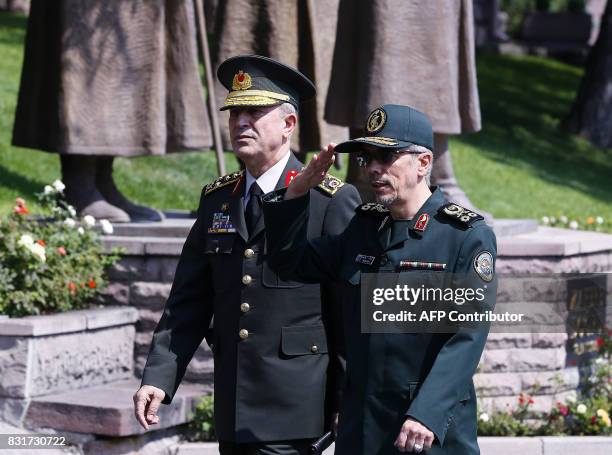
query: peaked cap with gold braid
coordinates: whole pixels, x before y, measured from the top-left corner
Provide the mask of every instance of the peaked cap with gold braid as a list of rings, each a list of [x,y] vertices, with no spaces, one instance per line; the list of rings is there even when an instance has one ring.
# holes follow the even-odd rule
[[[267,57],[255,55],[239,55],[228,59],[221,63],[217,71],[218,79],[229,91],[224,104],[219,110],[230,109],[236,107],[271,106],[278,105],[284,102],[289,102],[298,109],[300,102],[314,97],[316,93],[315,86],[308,78],[298,71],[288,66]]]

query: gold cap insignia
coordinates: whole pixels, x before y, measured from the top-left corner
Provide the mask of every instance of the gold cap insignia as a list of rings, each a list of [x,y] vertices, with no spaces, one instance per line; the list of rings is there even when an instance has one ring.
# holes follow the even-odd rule
[[[241,70],[234,76],[232,82],[232,90],[246,90],[252,87],[252,80],[251,76],[247,73]]]
[[[369,133],[375,133],[379,131],[384,127],[387,117],[386,113],[382,108],[377,108],[370,114],[367,120],[366,125],[366,131]]]

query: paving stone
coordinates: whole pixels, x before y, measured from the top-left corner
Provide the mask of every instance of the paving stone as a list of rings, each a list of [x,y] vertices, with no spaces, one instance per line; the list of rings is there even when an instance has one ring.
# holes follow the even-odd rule
[[[543,442],[543,455],[557,455],[561,454],[568,455],[572,454],[581,455],[585,454],[592,455],[609,455],[612,449],[612,437],[585,436],[571,438],[567,437],[554,437],[542,438]]]
[[[25,338],[0,336],[0,373],[0,396],[14,398],[27,396],[27,377],[30,364],[29,353],[31,349],[31,340]]]
[[[128,237],[181,237],[185,238],[188,234],[195,221],[195,218],[174,218],[172,219],[165,219],[160,222],[117,223],[114,227],[114,232],[115,236]]]
[[[6,319],[0,320],[0,336],[37,336],[76,332],[85,330],[87,325],[87,320],[85,314],[81,311],[69,311],[71,312],[48,315],[40,315]]]
[[[558,370],[564,367],[566,352],[564,348],[548,349],[506,349],[488,350],[484,352],[481,373],[496,372],[516,372],[539,371],[551,371]]]
[[[161,255],[154,256],[150,255],[145,257],[145,272],[135,281],[146,281],[162,283],[172,283],[175,274],[179,259],[178,255],[167,256]]]
[[[558,277],[552,276],[542,276],[544,277],[536,276],[523,281],[524,291],[524,301],[543,302],[565,302],[567,298],[567,281]]]
[[[139,387],[140,383],[136,378],[100,386],[34,398],[30,404],[25,421],[30,428],[47,427],[62,430],[110,436],[127,436],[143,434],[145,430],[139,425],[134,416],[132,397]],[[161,406],[159,412],[160,422],[155,429],[167,428],[188,422],[197,401],[211,392],[210,386],[184,383],[179,388],[171,404]]]
[[[496,349],[519,348],[527,348],[532,346],[532,335],[529,333],[502,333],[490,332],[487,338],[486,349]]]
[[[542,455],[542,442],[540,438],[526,437],[514,437],[510,438],[506,437],[479,437],[478,442],[481,451],[481,455]]]
[[[126,378],[131,376],[133,368],[133,350],[135,329],[131,324],[102,330],[97,330],[51,337],[34,338],[31,343],[31,366],[29,370],[26,384],[28,396],[36,396],[68,390],[72,390]]]
[[[130,300],[129,295],[129,284],[122,282],[112,282],[100,290],[96,297],[96,302],[105,305],[128,305]]]
[[[139,281],[131,284],[130,289],[130,304],[139,307],[146,307],[150,309],[161,309],[163,308],[170,293],[171,287],[171,283],[159,283]]]
[[[514,301],[519,302],[524,300],[524,281],[525,279],[518,276],[514,276],[509,274],[501,275],[498,270],[498,278],[497,303],[510,302]]]
[[[568,368],[560,371],[552,372],[527,372],[518,374],[521,390],[536,392],[539,394],[555,394],[570,389],[574,389],[578,386],[579,380],[578,368]]]
[[[146,276],[146,264],[144,256],[123,256],[114,266],[109,269],[108,274],[109,280],[112,281],[128,282],[144,278],[141,277]]]
[[[0,423],[5,422],[14,425],[21,426],[30,401],[30,399],[0,397]],[[4,434],[1,430],[0,428],[0,434]]]
[[[521,378],[514,373],[478,373],[474,375],[474,382],[477,393],[479,397],[490,396],[506,396],[520,393],[521,389]]]
[[[83,445],[83,452],[87,455],[168,455],[172,453],[177,443],[181,440],[183,429],[180,427],[151,431],[142,435],[123,437],[108,438],[108,437],[97,438]]]
[[[147,308],[139,308],[139,319],[136,327],[138,332],[153,332],[157,325],[161,317],[163,310],[159,309],[152,310]]]
[[[565,346],[568,337],[567,333],[532,333],[532,346],[535,348],[552,348]]]
[[[180,255],[185,242],[185,238],[152,238],[145,243],[145,254],[150,255],[176,256]]]
[[[97,309],[83,310],[87,323],[87,329],[91,330],[115,326],[133,324],[138,320],[139,314],[135,308],[127,307],[117,307],[107,306],[102,308]]]

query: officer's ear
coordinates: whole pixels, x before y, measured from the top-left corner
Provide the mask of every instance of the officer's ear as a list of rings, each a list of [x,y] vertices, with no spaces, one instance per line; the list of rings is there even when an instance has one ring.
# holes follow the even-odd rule
[[[418,154],[416,157],[417,171],[417,175],[420,177],[426,177],[430,172],[433,162],[433,153],[429,151]]]
[[[281,107],[281,117],[284,123],[283,128],[283,135],[288,138],[289,138],[295,129],[297,125],[298,118],[295,110],[287,111]]]

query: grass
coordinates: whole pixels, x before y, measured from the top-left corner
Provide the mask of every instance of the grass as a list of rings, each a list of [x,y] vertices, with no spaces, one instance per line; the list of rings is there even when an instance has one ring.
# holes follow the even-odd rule
[[[599,149],[581,138],[562,131],[559,126],[560,121],[569,111],[582,75],[581,69],[551,60],[534,57],[518,57],[483,55],[478,58],[479,86],[484,127],[480,133],[453,138],[451,143],[456,170],[460,183],[477,205],[491,211],[497,217],[525,217],[538,218],[544,215],[567,215],[570,219],[591,216],[601,216],[608,220],[612,220],[612,167],[610,150]]]
[[[485,55],[478,55],[478,77],[484,128],[478,133],[453,137],[450,143],[456,172],[460,183],[476,205],[501,218],[539,218],[543,215],[566,215],[571,218],[583,218],[590,215],[612,220],[612,169],[610,151],[598,149],[584,140],[559,130],[559,122],[569,110],[582,74],[581,69],[543,58]],[[58,155],[10,146],[14,111],[18,92],[26,24],[26,18],[0,12],[0,214],[11,210],[15,197],[22,196],[32,202],[33,193],[60,176]],[[163,157],[145,157],[130,159],[117,159],[114,172],[118,184],[127,196],[138,202],[166,209],[193,209],[202,186],[217,176],[214,153],[174,153]],[[239,168],[232,154],[226,153],[228,172]]]

